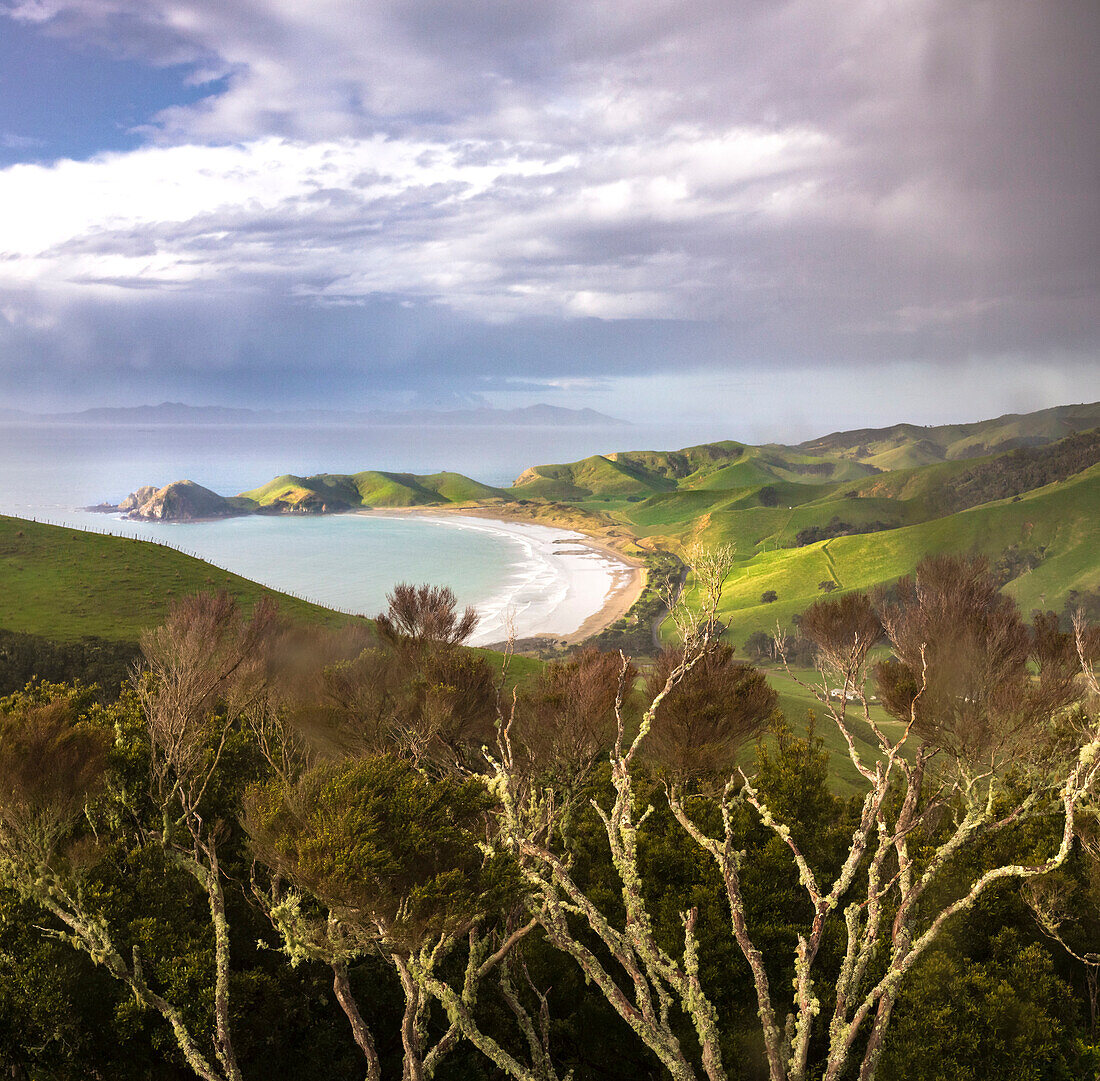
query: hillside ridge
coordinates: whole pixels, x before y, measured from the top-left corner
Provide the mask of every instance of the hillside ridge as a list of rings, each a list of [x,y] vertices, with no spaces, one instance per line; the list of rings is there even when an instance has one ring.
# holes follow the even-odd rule
[[[1093,536],[1089,522],[1100,517],[1100,491],[1092,481],[1100,462],[1100,402],[1015,414],[969,424],[856,429],[793,445],[717,441],[670,450],[615,451],[570,462],[530,466],[505,489],[450,471],[426,475],[369,469],[352,474],[283,475],[229,498],[189,482],[141,489],[118,507],[136,518],[189,520],[245,514],[323,514],[374,508],[444,510],[464,508],[492,516],[521,517],[609,534],[646,549],[679,553],[694,543],[735,547],[738,579],[777,597],[779,605],[771,610],[738,587],[724,613],[731,637],[811,603],[820,592],[888,582],[911,570],[925,551],[980,551],[1005,568],[1006,586],[1032,571],[1044,582],[1043,601],[1058,602],[1073,591],[1100,588],[1100,543],[1090,550],[1080,538]],[[1020,517],[1020,513],[1056,515],[1055,527]]]

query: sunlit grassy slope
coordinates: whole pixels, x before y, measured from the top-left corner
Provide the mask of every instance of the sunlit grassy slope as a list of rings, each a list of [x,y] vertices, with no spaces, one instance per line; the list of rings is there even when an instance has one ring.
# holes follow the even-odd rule
[[[574,463],[533,467],[519,477],[511,492],[536,500],[554,498],[625,526],[647,544],[682,552],[693,545],[733,547],[737,563],[720,614],[737,644],[754,631],[773,629],[777,620],[789,626],[792,617],[829,590],[867,589],[912,572],[922,557],[933,552],[976,553],[1004,562],[1008,591],[1025,607],[1061,607],[1070,591],[1100,587],[1100,463],[1100,430],[1082,430],[1100,420],[1099,404],[1064,408],[974,424],[924,428],[910,426],[836,434],[798,447],[754,446],[729,441],[668,452],[647,451],[596,456]]]
[[[293,619],[336,626],[347,621],[346,616],[267,588],[169,548],[146,541],[109,536],[0,516],[0,627],[39,635],[58,641],[71,641],[88,635],[119,641],[136,641],[143,629],[161,622],[173,601],[200,591],[225,588],[244,606],[250,607],[262,597],[274,597],[283,612]]]
[[[519,476],[510,491],[516,497],[562,500],[607,499],[642,499],[660,493],[689,490],[726,490],[783,482],[818,484],[860,479],[874,473],[874,469],[856,462],[805,454],[789,448],[775,446],[759,447],[728,441],[664,452],[658,451],[624,452],[593,456],[574,463],[534,466]]]
[[[470,502],[480,500],[506,498],[506,492],[456,473],[446,472],[430,475],[419,475],[368,470],[354,474],[323,474],[306,477],[283,475],[260,487],[241,493],[241,497],[251,500],[260,507],[269,507],[279,501],[292,506],[301,505],[313,498],[350,507],[369,506],[401,507]]]
[[[1024,414],[1010,414],[998,418],[972,423],[928,427],[906,424],[880,429],[866,429],[835,433],[799,444],[799,449],[809,454],[834,455],[873,465],[886,470],[918,467],[939,461],[965,459],[1004,452],[1013,448],[1048,443],[1100,425],[1100,402],[1057,407]]]
[[[901,528],[857,536],[845,536],[801,547],[759,551],[737,565],[725,591],[720,616],[730,627],[730,637],[737,644],[755,630],[772,630],[777,622],[790,627],[791,617],[821,597],[820,583],[831,578],[841,590],[872,588],[912,571],[924,555],[937,552],[978,553],[996,559],[1010,544],[1043,554],[1041,564],[1007,584],[1005,591],[1016,598],[1024,611],[1058,605],[1068,591],[1100,588],[1100,468],[1098,464],[1066,481],[1041,488],[1017,498],[993,502],[951,515]],[[761,596],[771,590],[779,596],[775,602],[761,603]]]

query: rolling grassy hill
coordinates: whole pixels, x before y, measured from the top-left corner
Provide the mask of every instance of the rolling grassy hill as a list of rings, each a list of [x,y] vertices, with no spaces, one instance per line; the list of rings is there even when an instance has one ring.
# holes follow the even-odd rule
[[[862,589],[884,584],[912,571],[923,555],[938,552],[985,554],[1024,609],[1061,606],[1069,592],[1100,588],[1100,404],[1066,407],[972,424],[925,428],[909,425],[836,434],[795,447],[715,443],[666,452],[632,452],[592,457],[576,463],[531,468],[519,477],[510,491],[529,499],[557,499],[623,524],[646,542],[678,551],[691,543],[734,545],[738,562],[721,614],[736,645],[754,631],[773,629],[777,619],[785,624],[828,589]],[[773,591],[779,599],[765,604],[760,597]]]
[[[324,474],[306,477],[283,475],[260,487],[241,493],[239,498],[251,501],[259,509],[316,511],[322,509],[335,510],[374,506],[403,507],[461,503],[507,497],[507,493],[459,474],[449,472],[420,476],[412,474],[368,470],[353,474]]]
[[[928,427],[904,424],[882,429],[864,429],[835,433],[799,444],[798,449],[808,454],[844,457],[887,470],[918,467],[940,461],[963,459],[1003,453],[1014,448],[1049,444],[1074,433],[1100,427],[1100,403],[1062,406],[1024,414],[1010,414],[994,419],[971,423]]]
[[[863,478],[876,472],[873,467],[837,458],[809,455],[790,448],[776,446],[758,447],[727,441],[666,452],[652,451],[624,452],[592,456],[576,463],[534,466],[518,476],[510,491],[514,496],[565,501],[639,499],[664,492],[702,489],[727,490],[783,482],[808,483],[833,483]]]
[[[1010,550],[1033,556],[1039,564],[1010,579],[1004,588],[1024,609],[1059,607],[1070,590],[1100,589],[1100,464],[1067,479],[1027,493],[900,528],[870,534],[843,536],[800,547],[759,551],[739,563],[725,590],[720,616],[730,627],[730,638],[739,645],[754,630],[772,631],[778,621],[789,628],[793,616],[821,597],[820,582],[831,580],[842,590],[872,588],[910,572],[925,554],[944,552],[983,554],[994,564]],[[773,603],[761,603],[761,596],[771,590],[778,595]]]
[[[516,498],[554,500],[579,500],[594,496],[627,499],[675,489],[676,481],[626,458],[595,455],[573,464],[538,466],[526,471],[514,482],[511,492]]]
[[[115,641],[136,641],[142,630],[161,621],[174,601],[197,592],[224,588],[247,608],[263,597],[275,598],[284,614],[296,620],[339,626],[350,617],[275,591],[169,548],[148,541],[107,536],[0,515],[0,627],[64,642],[92,636]]]

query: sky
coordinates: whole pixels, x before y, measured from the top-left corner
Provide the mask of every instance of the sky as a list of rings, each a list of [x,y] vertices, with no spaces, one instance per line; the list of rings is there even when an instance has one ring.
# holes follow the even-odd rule
[[[964,420],[1100,398],[1100,4],[1086,0],[356,0],[0,0],[0,404],[34,410],[181,400],[195,404],[364,408],[405,403],[587,406],[636,421],[696,419],[742,432],[811,434],[853,425]]]

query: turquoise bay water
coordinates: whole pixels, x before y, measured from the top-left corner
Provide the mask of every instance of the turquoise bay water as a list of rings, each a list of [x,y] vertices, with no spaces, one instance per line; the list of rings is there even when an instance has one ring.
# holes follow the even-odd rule
[[[351,514],[316,517],[245,517],[218,521],[169,524],[124,521],[115,516],[72,512],[65,515],[66,523],[101,531],[145,537],[177,548],[262,583],[343,611],[372,616],[385,608],[387,594],[400,580],[451,586],[462,605],[497,604],[522,581],[528,569],[527,552],[520,543],[495,533],[466,530],[416,518],[393,519]]]
[[[176,547],[254,580],[344,610],[373,615],[384,608],[386,594],[400,581],[452,586],[461,602],[500,615],[514,598],[536,623],[547,616],[538,593],[565,595],[562,574],[549,539],[540,544],[502,533],[417,518],[395,519],[357,515],[314,517],[249,517],[213,522],[170,524],[128,522],[80,509],[101,502],[115,503],[138,486],[189,478],[222,494],[234,494],[284,473],[353,472],[368,468],[424,473],[449,469],[504,487],[530,464],[573,460],[594,453],[645,446],[678,446],[692,441],[687,433],[653,429],[351,428],[178,427],[172,428],[0,424],[0,513],[152,539]],[[568,603],[576,611],[576,589]],[[543,629],[527,625],[519,633]]]

